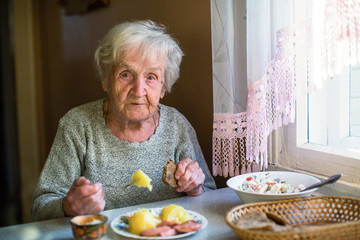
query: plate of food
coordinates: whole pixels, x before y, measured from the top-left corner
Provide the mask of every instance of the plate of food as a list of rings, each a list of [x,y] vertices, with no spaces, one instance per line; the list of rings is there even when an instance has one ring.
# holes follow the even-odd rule
[[[182,206],[171,204],[161,208],[147,208],[149,209],[142,208],[135,211],[129,212],[115,218],[111,223],[111,227],[114,232],[122,236],[135,239],[152,239],[156,240],[171,239],[177,239],[186,237],[196,233],[207,226],[208,222],[204,216],[196,212],[189,210],[185,210]]]

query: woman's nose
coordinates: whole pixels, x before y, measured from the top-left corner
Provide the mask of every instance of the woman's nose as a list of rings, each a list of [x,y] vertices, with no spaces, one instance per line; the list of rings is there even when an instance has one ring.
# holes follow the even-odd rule
[[[144,79],[141,77],[136,77],[138,78],[134,79],[134,83],[132,89],[133,94],[134,94],[139,97],[146,95],[146,92],[145,87],[146,89],[145,79]]]

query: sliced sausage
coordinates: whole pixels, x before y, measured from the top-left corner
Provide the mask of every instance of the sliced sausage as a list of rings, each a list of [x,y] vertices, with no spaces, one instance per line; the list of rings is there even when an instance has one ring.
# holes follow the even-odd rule
[[[172,228],[166,231],[164,231],[159,234],[160,236],[165,237],[172,236],[177,234],[177,231],[174,229]]]
[[[181,233],[185,233],[190,232],[197,231],[201,229],[202,225],[193,220],[190,220],[174,227],[175,230]]]
[[[159,235],[163,232],[164,232],[168,231],[172,229],[170,226],[162,226],[160,227],[154,228],[146,230],[142,232],[141,231],[141,236],[155,236]]]
[[[178,223],[171,221],[162,221],[155,227],[167,226],[174,227],[174,226],[178,225]]]

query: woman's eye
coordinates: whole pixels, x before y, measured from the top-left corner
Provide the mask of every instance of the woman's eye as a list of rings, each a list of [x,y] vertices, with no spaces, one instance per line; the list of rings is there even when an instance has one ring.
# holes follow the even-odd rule
[[[154,75],[150,75],[146,78],[149,80],[156,80],[156,77]]]
[[[124,79],[130,79],[131,78],[131,74],[127,72],[122,72],[121,74],[120,72],[120,77]]]

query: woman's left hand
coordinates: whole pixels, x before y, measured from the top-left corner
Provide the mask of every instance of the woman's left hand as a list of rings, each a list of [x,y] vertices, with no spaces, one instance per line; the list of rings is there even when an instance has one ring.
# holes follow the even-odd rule
[[[204,191],[203,187],[201,186],[204,184],[205,176],[203,172],[198,163],[194,161],[189,158],[185,158],[180,161],[177,165],[177,169],[175,173],[175,177],[178,181],[178,185],[180,186],[175,189],[179,192],[185,192],[190,196],[197,196],[203,193]]]

